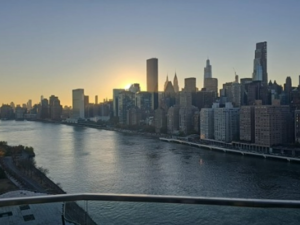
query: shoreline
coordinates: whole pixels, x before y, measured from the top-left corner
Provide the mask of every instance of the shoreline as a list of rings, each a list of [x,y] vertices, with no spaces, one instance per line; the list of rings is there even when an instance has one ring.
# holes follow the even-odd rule
[[[164,137],[169,137],[172,135],[166,134],[145,132],[134,130],[125,129],[112,127],[103,126],[96,124],[78,123],[70,123],[58,121],[37,120],[36,120],[26,120],[24,121],[36,122],[47,123],[64,125],[78,127],[86,127],[90,128],[106,130],[110,131],[114,131],[124,133],[131,134],[135,134],[157,138]]]
[[[143,132],[139,131],[126,129],[110,127],[105,127],[95,124],[86,124],[70,123],[53,121],[35,120],[27,120],[30,121],[34,122],[51,123],[60,124],[79,127],[85,127],[105,130],[118,132],[128,134],[134,134],[148,137],[157,138],[162,141],[172,142],[175,143],[184,144],[196,147],[200,147],[212,150],[231,153],[232,154],[240,154],[244,156],[260,157],[267,158],[274,160],[284,160],[284,161],[300,163],[300,158],[295,157],[283,156],[276,155],[249,151],[236,149],[231,149],[224,147],[219,147],[215,145],[208,145],[195,142],[191,142],[178,139],[170,138],[171,135],[168,134],[154,133]]]
[[[10,156],[2,156],[0,159],[0,165],[1,169],[5,172],[7,179],[15,185],[18,190],[24,190],[49,195],[66,194],[66,192],[57,184],[48,177],[45,173],[43,168],[37,168],[31,156],[22,152],[16,155]],[[64,217],[66,221],[76,224],[85,224],[85,222],[92,225],[96,225],[95,221],[91,218],[89,214],[75,202],[66,202],[65,204]],[[6,148],[11,148],[12,146],[6,145]],[[7,190],[7,193],[14,190]]]
[[[244,156],[261,157],[265,159],[278,160],[283,160],[289,162],[293,162],[300,163],[300,158],[291,157],[283,156],[279,156],[270,154],[266,154],[255,152],[241,150],[231,149],[220,147],[212,145],[207,145],[194,142],[191,142],[177,139],[169,138],[159,138],[160,141],[175,143],[180,144],[187,145],[195,147],[202,148],[209,150],[214,150],[220,152],[234,154],[238,154]]]

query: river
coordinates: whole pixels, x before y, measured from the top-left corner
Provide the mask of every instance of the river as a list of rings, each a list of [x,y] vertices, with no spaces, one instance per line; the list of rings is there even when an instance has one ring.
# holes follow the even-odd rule
[[[283,161],[274,161],[267,159],[228,154],[172,143],[161,142],[156,138],[97,129],[56,124],[22,121],[0,121],[0,140],[6,141],[11,145],[24,145],[34,147],[37,165],[49,170],[48,176],[62,187],[68,193],[88,192],[99,193],[121,193],[167,195],[176,195],[222,197],[277,199],[285,199],[300,200],[300,164],[295,164]],[[89,211],[95,219],[103,224],[212,224],[263,224],[273,218],[273,224],[287,223],[286,219],[290,217],[292,223],[300,220],[299,214],[292,210],[269,210],[208,206],[172,205],[137,203],[89,203],[90,207]]]

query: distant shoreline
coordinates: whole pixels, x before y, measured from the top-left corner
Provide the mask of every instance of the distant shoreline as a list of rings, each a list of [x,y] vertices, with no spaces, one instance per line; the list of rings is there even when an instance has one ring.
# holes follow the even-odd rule
[[[246,151],[242,150],[230,149],[216,146],[212,145],[201,144],[199,143],[186,141],[177,139],[167,138],[158,138],[162,141],[175,143],[180,144],[187,145],[200,148],[204,148],[221,152],[235,154],[239,154],[245,156],[263,157],[265,159],[270,158],[268,159],[277,160],[284,160],[284,161],[300,163],[300,158],[283,156],[279,156],[270,154],[266,154],[255,152]]]
[[[219,147],[215,145],[209,145],[193,142],[185,141],[180,139],[176,139],[170,138],[170,135],[164,134],[154,133],[142,132],[134,130],[130,130],[126,129],[110,127],[104,127],[97,124],[87,124],[69,123],[58,121],[32,120],[27,120],[29,121],[36,122],[49,123],[60,124],[79,127],[84,127],[100,129],[104,130],[113,131],[129,134],[133,134],[145,136],[154,138],[158,138],[159,140],[164,141],[175,143],[183,144],[196,147],[200,147],[212,150],[220,151],[222,152],[234,154],[240,154],[244,156],[260,157],[267,158],[274,160],[284,160],[284,161],[300,163],[300,158],[267,154],[256,152],[252,152],[244,150],[232,149],[231,149],[224,147]]]
[[[99,129],[118,132],[130,134],[135,134],[157,138],[164,137],[169,137],[171,136],[166,134],[154,133],[144,132],[133,130],[119,128],[109,127],[105,127],[97,124],[93,124],[75,123],[70,123],[58,121],[37,120],[36,120],[27,120],[25,121],[36,122],[46,123],[59,124],[71,126],[80,127],[85,127]]]

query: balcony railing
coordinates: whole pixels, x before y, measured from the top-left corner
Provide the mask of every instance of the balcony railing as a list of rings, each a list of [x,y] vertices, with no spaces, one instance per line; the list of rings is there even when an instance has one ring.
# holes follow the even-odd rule
[[[229,224],[297,224],[300,220],[300,200],[294,200],[251,199],[235,198],[198,197],[180,196],[152,195],[128,194],[108,194],[81,193],[77,194],[67,194],[24,197],[6,198],[0,199],[0,211],[4,208],[11,208],[17,206],[25,206],[30,205],[34,213],[34,206],[40,208],[44,206],[47,210],[47,204],[56,203],[61,203],[60,207],[62,216],[61,220],[65,220],[77,224],[158,224],[162,223],[175,224],[220,224],[225,222]],[[35,224],[27,220],[26,224]],[[68,214],[65,209],[69,210]]]
[[[176,196],[160,195],[152,195],[130,194],[123,194],[91,193],[80,193],[76,194],[70,194],[48,195],[42,196],[24,197],[8,198],[0,199],[0,207],[7,206],[11,206],[29,204],[38,204],[60,202],[87,201],[104,201],[131,202],[161,203],[191,204],[210,205],[226,206],[249,207],[274,208],[300,208],[300,200],[284,200],[262,199],[229,198],[203,197]]]

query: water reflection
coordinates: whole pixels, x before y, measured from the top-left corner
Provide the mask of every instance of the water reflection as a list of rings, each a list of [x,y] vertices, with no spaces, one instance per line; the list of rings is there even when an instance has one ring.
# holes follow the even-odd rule
[[[299,187],[300,183],[300,165],[281,161],[273,161],[214,152],[183,145],[161,142],[154,138],[114,132],[89,128],[77,127],[55,124],[48,124],[33,122],[0,121],[0,139],[5,140],[14,145],[18,144],[34,146],[36,153],[36,159],[38,166],[43,166],[49,170],[51,178],[60,183],[67,192],[103,192],[126,193],[186,195],[225,197],[264,198],[295,199],[300,199]]]

